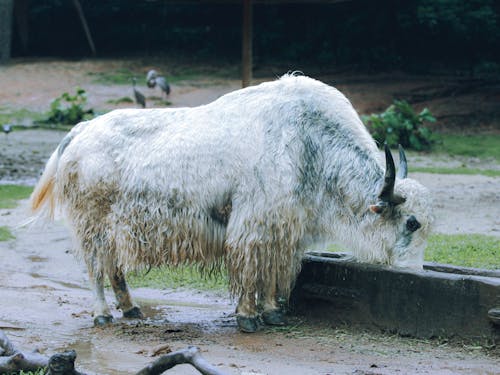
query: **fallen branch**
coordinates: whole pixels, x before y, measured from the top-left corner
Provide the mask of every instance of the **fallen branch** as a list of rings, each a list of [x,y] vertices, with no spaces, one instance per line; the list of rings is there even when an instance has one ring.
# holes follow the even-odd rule
[[[2,330],[0,330],[0,356],[9,356],[15,353],[16,351],[13,345]]]
[[[70,350],[63,353],[57,353],[50,357],[48,364],[48,371],[46,375],[86,375],[75,370],[75,365],[76,353],[74,350]]]
[[[27,353],[23,353],[17,350],[5,334],[0,329],[0,374],[24,371],[36,371],[41,368],[47,368],[48,371],[46,375],[85,375],[75,370],[76,351],[72,350],[61,353],[57,353],[48,358],[37,352]],[[180,364],[190,364],[199,371],[202,375],[226,375],[206,361],[201,355],[198,348],[193,346],[190,346],[185,349],[170,353],[162,356],[138,372],[136,375],[158,375]],[[167,349],[167,346],[162,346],[157,352]]]
[[[0,330],[0,374],[7,373],[17,372],[21,370],[26,371],[35,371],[48,365],[48,358],[36,352],[28,353],[23,353],[16,349],[4,332]]]
[[[190,345],[188,348],[167,354],[162,356],[138,372],[136,375],[158,375],[179,364],[190,364],[198,370],[202,375],[226,375],[217,369],[206,361],[201,355],[198,348]]]
[[[36,352],[32,353],[25,353],[17,352],[9,356],[4,356],[0,357],[0,373],[9,373],[22,371],[37,371],[38,369],[46,367],[48,364],[48,359],[44,356]]]

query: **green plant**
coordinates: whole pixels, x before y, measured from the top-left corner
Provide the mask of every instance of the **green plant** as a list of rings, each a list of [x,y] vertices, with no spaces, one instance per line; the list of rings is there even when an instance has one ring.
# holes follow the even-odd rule
[[[400,144],[405,148],[419,151],[430,149],[434,141],[432,133],[428,128],[424,126],[424,122],[435,122],[436,120],[426,107],[421,112],[417,114],[408,102],[401,100],[395,100],[393,104],[388,107],[386,111],[380,114],[374,114],[367,116],[361,116],[364,122],[372,134],[375,140],[381,144],[385,142],[390,146],[394,147]]]
[[[87,118],[92,117],[93,113],[93,109],[84,110],[84,108],[87,102],[87,95],[84,89],[77,87],[75,95],[72,95],[66,92],[52,102],[48,114],[48,118],[42,122],[46,123],[65,124],[71,124],[73,125]]]

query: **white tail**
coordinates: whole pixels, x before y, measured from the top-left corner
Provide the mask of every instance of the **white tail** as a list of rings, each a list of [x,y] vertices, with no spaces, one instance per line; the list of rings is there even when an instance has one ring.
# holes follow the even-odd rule
[[[56,150],[47,162],[45,169],[30,198],[30,204],[32,212],[38,217],[44,216],[45,212],[50,219],[53,219],[56,205],[54,194],[54,186],[59,157],[58,149]]]

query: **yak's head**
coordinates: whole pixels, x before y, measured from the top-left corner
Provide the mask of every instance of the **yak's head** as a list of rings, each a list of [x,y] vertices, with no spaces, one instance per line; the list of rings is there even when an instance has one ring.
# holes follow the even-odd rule
[[[386,169],[384,183],[377,202],[369,207],[371,212],[378,216],[374,219],[377,223],[376,227],[381,230],[380,249],[384,255],[385,263],[401,267],[422,268],[424,252],[433,217],[431,210],[432,202],[430,191],[415,180],[407,178],[407,163],[405,154],[401,146],[399,147],[400,163],[397,177],[393,158],[390,149],[385,145]]]

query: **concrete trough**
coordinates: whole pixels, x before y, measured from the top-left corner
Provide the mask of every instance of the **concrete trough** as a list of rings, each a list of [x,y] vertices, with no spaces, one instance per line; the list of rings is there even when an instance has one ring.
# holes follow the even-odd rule
[[[442,337],[447,338],[456,337],[470,340],[485,339],[498,343],[500,338],[500,271],[492,271],[431,263],[425,263],[423,272],[355,262],[350,255],[342,253],[310,252],[305,256],[302,269],[295,286],[290,302],[291,308],[295,313],[316,319],[328,320],[335,324],[344,323],[360,325],[420,338]]]

